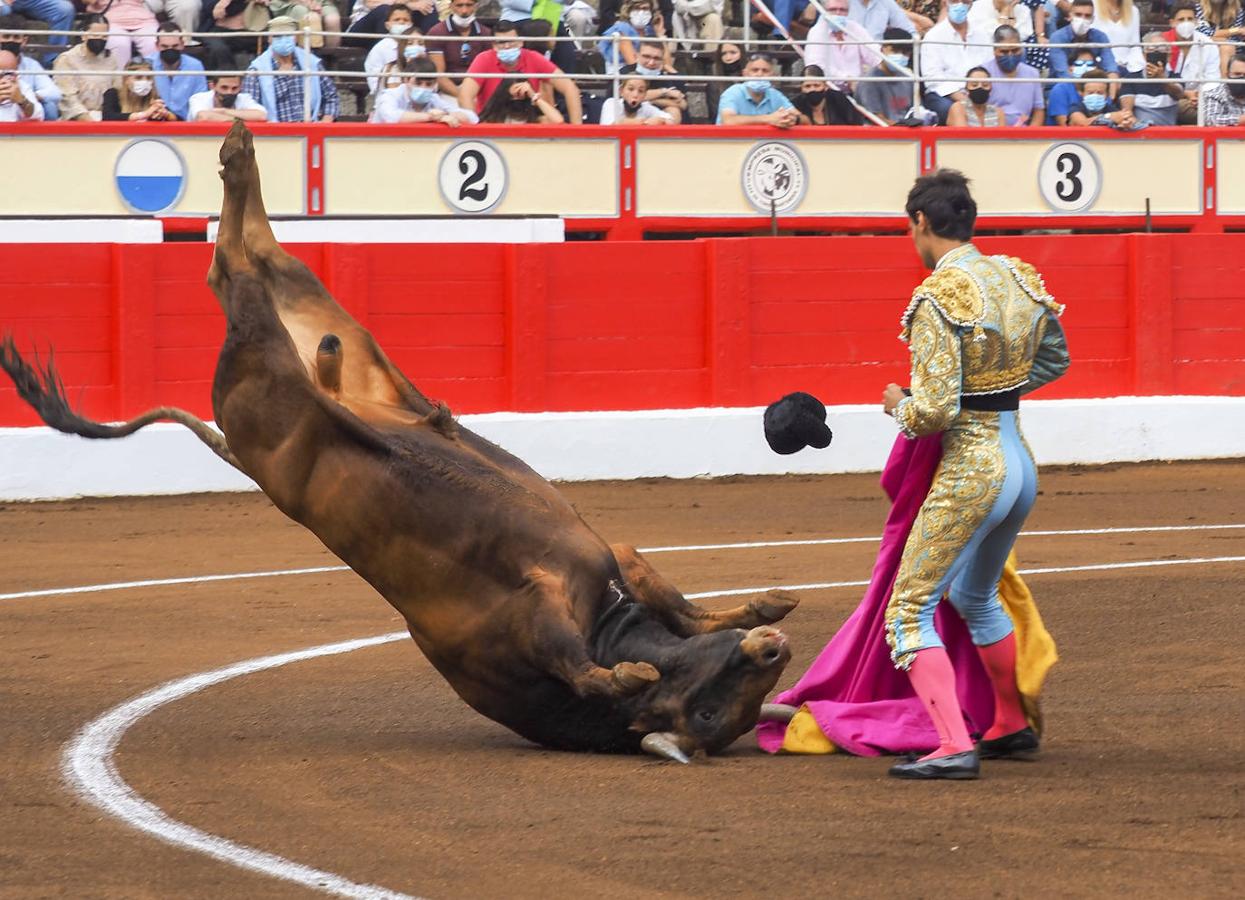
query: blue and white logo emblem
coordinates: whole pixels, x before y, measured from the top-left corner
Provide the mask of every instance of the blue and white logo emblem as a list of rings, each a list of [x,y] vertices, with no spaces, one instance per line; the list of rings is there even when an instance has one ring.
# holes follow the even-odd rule
[[[145,138],[132,141],[120,153],[115,164],[114,175],[117,189],[122,200],[133,213],[154,214],[166,211],[178,204],[186,185],[186,168],[183,158],[171,143],[161,140]]]

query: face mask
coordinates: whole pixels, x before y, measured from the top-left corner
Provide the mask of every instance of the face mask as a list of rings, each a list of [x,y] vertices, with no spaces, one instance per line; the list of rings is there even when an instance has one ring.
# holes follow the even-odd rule
[[[744,82],[744,87],[748,92],[756,94],[762,94],[768,92],[771,86],[771,81],[762,79],[753,79]]]
[[[412,59],[425,56],[427,51],[424,45],[409,43],[403,48],[403,55],[405,59]]]
[[[645,10],[632,12],[629,16],[629,21],[631,25],[637,29],[644,29],[649,25],[652,19],[652,12]]]
[[[814,106],[818,105],[825,100],[827,94],[827,90],[821,90],[819,91],[811,91],[805,92],[801,95],[806,99],[808,103]]]
[[[723,62],[722,65],[722,70],[725,75],[740,75],[742,68],[741,60],[737,60],[729,63]]]
[[[505,65],[514,65],[519,60],[521,48],[506,48],[495,51],[500,62]]]
[[[967,91],[970,101],[975,105],[983,105],[988,102],[990,95],[990,88],[976,88]]]
[[[1071,72],[1073,76],[1078,78],[1083,76],[1089,69],[1093,67],[1093,62],[1088,60],[1082,60],[1074,63],[1071,68]]]
[[[1226,85],[1229,92],[1235,99],[1245,99],[1245,78],[1237,77],[1230,78]]]
[[[294,54],[296,43],[295,38],[291,35],[283,35],[272,40],[271,45],[272,51],[277,55],[284,57],[288,57]]]
[[[173,66],[177,65],[183,52],[177,48],[168,48],[160,51],[160,57],[164,65]]]
[[[636,75],[661,75],[661,68],[651,69],[647,66],[643,66],[636,62],[635,67]]]
[[[230,93],[232,94],[217,94],[217,99],[220,107],[225,108],[234,108],[237,101],[238,94]]]
[[[888,54],[886,57],[888,64],[895,69],[907,68],[909,63],[909,57],[904,54]]]
[[[404,34],[410,27],[410,23],[399,23],[397,24],[392,24],[388,26],[388,33],[392,36],[398,36]]]
[[[1178,37],[1184,40],[1189,40],[1193,35],[1195,31],[1195,23],[1192,21],[1183,21],[1176,24],[1174,29]]]
[[[842,32],[846,30],[846,24],[848,20],[846,16],[839,14],[830,14],[827,19],[829,27],[836,32]]]
[[[1095,113],[1100,112],[1107,106],[1107,98],[1105,94],[1087,94],[1083,97],[1082,101],[1087,111]]]
[[[408,95],[412,103],[417,106],[425,106],[431,102],[435,95],[435,91],[431,88],[419,86],[410,86],[408,89]]]
[[[129,89],[137,96],[144,97],[151,93],[153,85],[152,81],[147,79],[133,80]]]
[[[1091,19],[1081,18],[1071,18],[1071,25],[1074,35],[1080,37],[1085,36],[1091,27]]]
[[[452,13],[450,17],[454,26],[461,28],[468,28],[475,22],[476,18],[475,14],[464,17]]]
[[[8,52],[20,57],[22,54],[22,44],[17,41],[8,41],[4,42],[0,42],[0,51]]]
[[[963,24],[967,19],[970,7],[967,3],[952,3],[948,8],[948,17],[952,24]]]
[[[104,52],[106,45],[106,39],[100,38],[89,38],[85,42],[88,51],[94,55],[99,55]]]
[[[1016,55],[1006,55],[997,58],[997,62],[1001,71],[1008,73],[1015,72],[1021,63],[1021,57]]]

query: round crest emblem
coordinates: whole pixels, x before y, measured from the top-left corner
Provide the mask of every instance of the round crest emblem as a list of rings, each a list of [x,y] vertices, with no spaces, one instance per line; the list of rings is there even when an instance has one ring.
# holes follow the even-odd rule
[[[742,171],[742,184],[745,197],[758,212],[769,213],[771,209],[780,214],[793,210],[803,201],[807,188],[807,169],[803,157],[793,145],[782,142],[763,142],[753,147],[744,160]]]

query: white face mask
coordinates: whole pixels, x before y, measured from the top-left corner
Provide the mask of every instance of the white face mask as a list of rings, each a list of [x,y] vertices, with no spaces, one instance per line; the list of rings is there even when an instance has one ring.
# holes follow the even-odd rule
[[[1079,37],[1086,35],[1091,26],[1091,19],[1081,18],[1071,18],[1071,26],[1074,34]]]
[[[652,19],[652,13],[647,10],[637,10],[629,14],[629,21],[632,26],[638,29],[644,29],[649,25]]]
[[[139,97],[147,96],[152,90],[153,86],[153,82],[147,79],[133,80],[131,86],[132,93]]]
[[[1183,21],[1176,24],[1175,29],[1177,36],[1184,40],[1189,40],[1193,35],[1195,31],[1195,22],[1191,21]]]
[[[464,17],[460,16],[457,14],[451,14],[450,18],[454,26],[461,28],[465,28],[469,27],[475,22],[476,18],[475,14]]]
[[[388,31],[390,35],[396,36],[404,34],[411,26],[408,24],[393,24],[388,26]]]

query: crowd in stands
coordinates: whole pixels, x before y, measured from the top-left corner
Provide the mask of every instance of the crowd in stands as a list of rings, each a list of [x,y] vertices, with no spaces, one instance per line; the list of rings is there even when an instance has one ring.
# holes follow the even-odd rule
[[[430,122],[457,128],[482,122],[672,126],[689,123],[768,126],[899,124],[997,128],[1045,125],[1096,125],[1130,131],[1153,125],[1245,126],[1245,0],[1152,0],[1140,7],[1130,0],[631,0],[397,0],[121,0],[0,0],[0,121],[313,121]],[[786,39],[785,45],[748,53],[744,25],[751,39]],[[81,37],[21,35],[22,30],[75,30]]]

